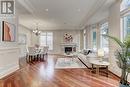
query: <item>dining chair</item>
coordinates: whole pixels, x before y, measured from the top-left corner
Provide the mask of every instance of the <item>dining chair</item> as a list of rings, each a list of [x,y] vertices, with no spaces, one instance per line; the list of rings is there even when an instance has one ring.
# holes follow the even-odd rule
[[[49,46],[44,46],[44,48],[43,49],[45,54],[48,55]]]
[[[37,55],[36,61],[37,59],[37,62],[40,58],[41,61],[41,54],[42,50],[40,46],[39,48],[35,48],[35,52]]]
[[[49,46],[48,48],[48,46],[44,46],[42,49],[41,54],[40,52],[41,57],[40,60],[44,61],[45,54],[46,56],[48,53]]]
[[[36,57],[37,59],[37,53],[35,52],[35,48],[33,47],[29,47],[27,48],[27,52],[26,61],[28,62],[32,62],[33,59],[34,61]]]

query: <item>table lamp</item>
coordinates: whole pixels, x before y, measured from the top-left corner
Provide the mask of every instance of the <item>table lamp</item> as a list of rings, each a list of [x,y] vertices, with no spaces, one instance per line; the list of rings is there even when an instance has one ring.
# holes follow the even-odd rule
[[[100,61],[103,61],[104,54],[104,50],[102,49],[98,49],[98,56],[100,59]]]

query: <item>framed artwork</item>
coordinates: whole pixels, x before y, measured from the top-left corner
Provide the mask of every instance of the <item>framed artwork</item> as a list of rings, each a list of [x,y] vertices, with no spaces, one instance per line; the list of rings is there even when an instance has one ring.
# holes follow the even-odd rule
[[[15,42],[16,40],[16,29],[15,25],[5,21],[2,21],[2,41],[11,42]]]
[[[24,45],[27,43],[27,36],[24,34],[19,34],[18,41],[19,44]]]
[[[73,42],[73,38],[71,34],[66,33],[65,32],[64,37],[65,42]]]

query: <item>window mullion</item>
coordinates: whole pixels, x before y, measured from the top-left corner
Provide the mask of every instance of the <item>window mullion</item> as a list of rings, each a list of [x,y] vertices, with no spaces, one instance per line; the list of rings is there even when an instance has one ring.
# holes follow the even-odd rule
[[[46,47],[48,45],[47,42],[47,31],[46,34]]]

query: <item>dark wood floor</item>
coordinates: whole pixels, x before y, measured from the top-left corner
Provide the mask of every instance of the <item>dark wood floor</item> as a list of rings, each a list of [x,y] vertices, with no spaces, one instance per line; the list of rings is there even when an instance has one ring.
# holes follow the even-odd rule
[[[24,59],[20,60],[20,65],[21,69],[15,72],[11,75],[4,78],[0,81],[1,85],[0,87],[118,87],[119,82],[119,78],[110,73],[109,74],[107,78],[106,75],[102,73],[102,75],[97,76],[96,74],[92,73],[91,73],[89,69],[69,69],[59,70],[54,69],[56,58],[57,60],[57,56],[55,55],[49,55],[47,60],[44,62],[37,62],[30,64],[25,64],[27,63],[23,60]]]

